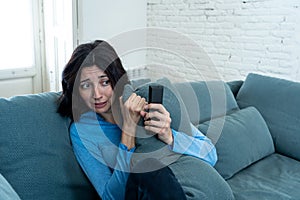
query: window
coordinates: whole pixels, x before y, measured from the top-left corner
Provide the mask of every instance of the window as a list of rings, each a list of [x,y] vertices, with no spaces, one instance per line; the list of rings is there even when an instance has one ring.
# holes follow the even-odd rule
[[[0,51],[1,57],[0,68],[1,70],[5,69],[26,68],[32,68],[35,64],[34,36],[33,15],[33,8],[31,0],[12,0],[8,1],[2,1],[0,8],[0,22],[1,26],[0,39]]]
[[[1,57],[0,68],[0,96],[10,96],[18,94],[37,93],[47,91],[60,91],[60,82],[61,72],[65,64],[71,55],[73,48],[73,7],[75,0],[10,0],[0,2],[0,23],[1,27],[0,38],[0,53]]]

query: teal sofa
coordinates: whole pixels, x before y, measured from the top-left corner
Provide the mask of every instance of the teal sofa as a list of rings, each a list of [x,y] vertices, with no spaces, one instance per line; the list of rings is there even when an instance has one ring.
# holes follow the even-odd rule
[[[191,122],[200,130],[210,138],[216,146],[218,155],[218,161],[214,168],[206,166],[197,171],[204,177],[199,182],[200,188],[207,194],[207,199],[247,199],[300,199],[300,83],[256,74],[249,74],[245,80],[225,83],[220,81],[181,83],[174,84],[183,101]],[[99,199],[97,194],[78,164],[73,153],[68,131],[69,119],[61,117],[56,111],[56,103],[59,93],[48,92],[39,94],[17,96],[10,98],[0,98],[0,199],[21,199],[25,200],[42,199],[48,200]]]

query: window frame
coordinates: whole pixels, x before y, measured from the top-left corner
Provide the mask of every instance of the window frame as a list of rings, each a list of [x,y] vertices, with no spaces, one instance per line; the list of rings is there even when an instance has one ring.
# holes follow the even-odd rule
[[[7,80],[23,78],[32,78],[33,82],[33,87],[32,89],[34,93],[40,92],[43,90],[42,75],[43,67],[45,62],[44,49],[44,41],[43,18],[43,0],[31,0],[32,6],[33,28],[33,34],[34,38],[33,42],[34,48],[34,65],[31,67],[23,67],[8,69],[0,69],[0,81]]]

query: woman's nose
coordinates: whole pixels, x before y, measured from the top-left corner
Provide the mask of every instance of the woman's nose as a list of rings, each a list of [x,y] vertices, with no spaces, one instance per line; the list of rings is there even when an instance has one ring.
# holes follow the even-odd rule
[[[103,94],[102,93],[100,88],[99,87],[95,87],[94,89],[93,96],[94,99],[98,99],[102,97]]]

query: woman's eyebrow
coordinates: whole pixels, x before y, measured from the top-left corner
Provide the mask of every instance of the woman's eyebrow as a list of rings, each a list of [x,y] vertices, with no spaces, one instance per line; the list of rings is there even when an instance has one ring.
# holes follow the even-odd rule
[[[107,75],[102,75],[98,77],[99,79],[103,78],[107,78]]]
[[[102,75],[97,77],[99,78],[97,79],[106,78],[107,78],[107,75]],[[80,83],[88,81],[90,81],[90,78],[82,80],[81,79]]]
[[[85,82],[90,80],[89,77],[88,79],[82,80],[81,79],[80,83]]]

